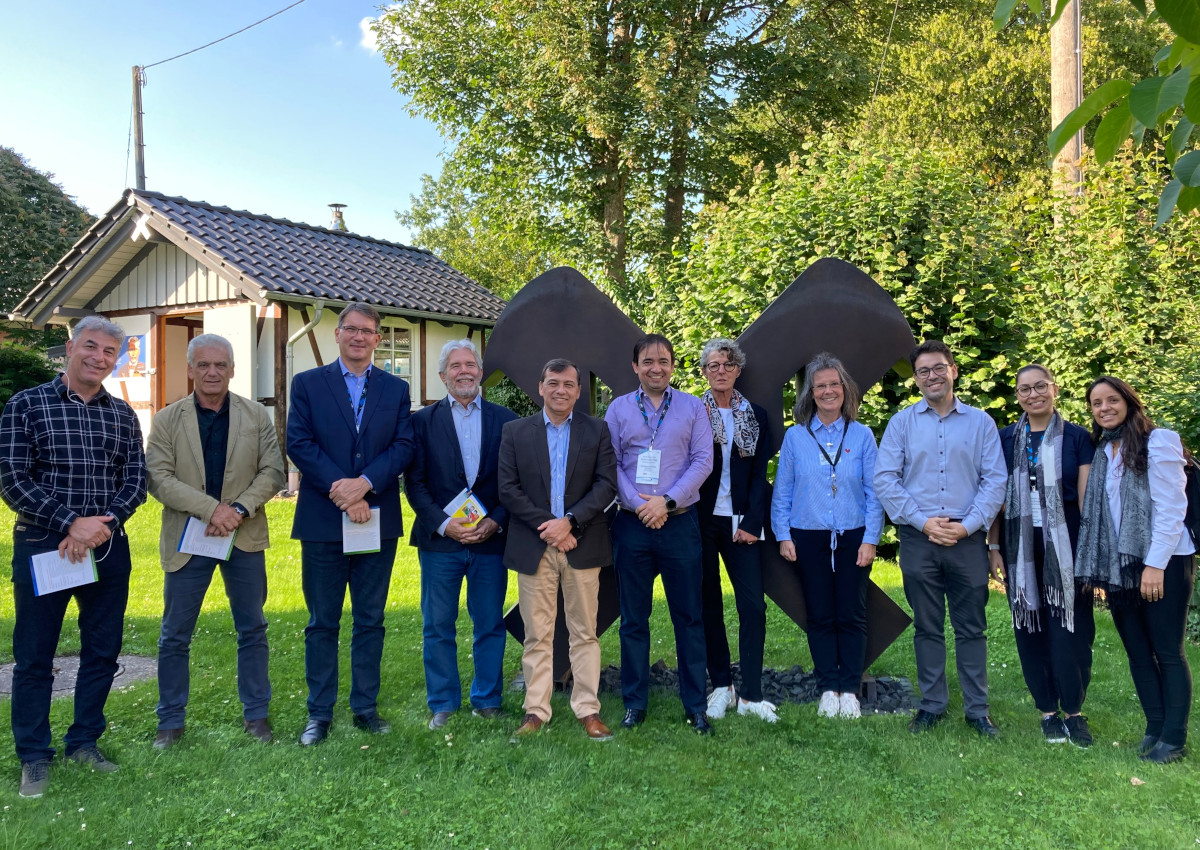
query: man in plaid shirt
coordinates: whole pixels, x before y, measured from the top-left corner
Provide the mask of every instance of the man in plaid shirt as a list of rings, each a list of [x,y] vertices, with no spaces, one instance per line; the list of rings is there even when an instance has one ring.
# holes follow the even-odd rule
[[[101,382],[110,375],[125,339],[121,327],[99,316],[82,319],[67,345],[67,369],[51,382],[14,394],[0,415],[0,496],[18,515],[14,526],[13,577],[15,612],[11,722],[16,749],[22,763],[21,796],[36,797],[44,792],[53,755],[49,717],[53,680],[53,660],[68,603],[73,596],[78,604],[81,647],[74,702],[74,721],[64,737],[64,757],[105,773],[118,769],[95,745],[107,726],[103,710],[117,668],[131,571],[130,551],[122,525],[146,499],[146,471],[140,427],[131,406],[107,393]],[[74,564],[94,556],[97,580],[63,590],[38,594],[31,568],[30,556],[55,551]]]

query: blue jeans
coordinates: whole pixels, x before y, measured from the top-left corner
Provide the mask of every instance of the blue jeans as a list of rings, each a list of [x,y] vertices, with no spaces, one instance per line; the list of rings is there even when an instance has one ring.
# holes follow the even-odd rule
[[[198,617],[215,569],[219,564],[238,639],[237,665],[239,694],[245,721],[267,718],[271,689],[268,673],[267,621],[262,610],[268,595],[264,552],[245,552],[234,547],[228,561],[220,562],[212,558],[194,556],[179,570],[164,574],[164,610],[159,641],[158,672],[159,698],[157,709],[159,730],[183,728],[189,692],[189,664],[190,646]]]
[[[474,678],[470,690],[470,705],[480,709],[500,706],[503,686],[502,664],[506,640],[503,612],[508,576],[501,554],[478,554],[465,547],[456,552],[418,551],[421,573],[421,609],[423,621],[423,657],[429,709],[434,712],[456,711],[462,704],[461,682],[458,665],[456,637],[459,598],[464,577],[467,583],[467,609],[473,625]]]
[[[310,616],[305,631],[305,670],[309,693],[307,705],[310,718],[331,721],[338,690],[338,651],[340,624],[347,586],[350,594],[353,628],[350,652],[351,664],[351,684],[349,706],[355,715],[364,715],[376,712],[380,681],[380,670],[385,633],[384,612],[395,557],[396,543],[395,538],[381,541],[381,552],[351,555],[343,554],[341,542],[302,541],[302,588]]]
[[[97,582],[36,597],[30,571],[30,556],[54,550],[65,535],[19,522],[14,528],[13,581],[15,612],[11,720],[16,752],[22,762],[53,758],[49,717],[54,679],[53,662],[69,600],[74,597],[78,606],[81,647],[74,699],[74,720],[63,739],[67,756],[83,747],[94,745],[106,729],[104,706],[117,670],[123,635],[123,620],[128,598],[130,563],[128,541],[122,529],[96,551],[100,578]]]
[[[615,568],[618,581],[621,616],[620,634],[622,696],[626,708],[645,710],[648,702],[650,671],[650,635],[649,622],[652,610],[654,578],[661,574],[675,635],[681,700],[688,714],[705,713],[706,651],[702,614],[701,537],[697,510],[669,517],[664,526],[656,531],[646,528],[634,513],[619,509],[612,528]]]

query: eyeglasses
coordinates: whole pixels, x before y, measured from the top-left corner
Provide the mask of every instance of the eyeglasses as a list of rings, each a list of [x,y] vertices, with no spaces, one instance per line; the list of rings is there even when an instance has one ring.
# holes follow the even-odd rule
[[[940,363],[932,367],[922,367],[915,370],[915,374],[917,378],[924,380],[932,376],[944,377],[948,372],[949,364],[945,363]]]
[[[340,326],[339,330],[343,333],[352,337],[357,336],[371,336],[376,335],[380,332],[374,329],[363,328],[352,326]]]
[[[1027,398],[1032,394],[1041,395],[1045,395],[1052,384],[1045,381],[1040,381],[1032,385],[1021,385],[1016,388],[1017,395],[1021,398]]]
[[[830,390],[840,389],[843,385],[839,380],[834,382],[816,385],[812,388],[814,393],[823,393]]]
[[[709,372],[715,373],[721,371],[730,372],[740,367],[736,364],[731,362],[710,362],[704,366],[704,369]]]

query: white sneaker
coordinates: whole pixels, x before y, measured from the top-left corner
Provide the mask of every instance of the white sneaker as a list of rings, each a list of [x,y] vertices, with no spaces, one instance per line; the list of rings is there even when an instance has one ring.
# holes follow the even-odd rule
[[[740,699],[738,703],[737,713],[740,715],[753,715],[758,717],[769,723],[775,723],[778,719],[776,712],[776,706],[771,702],[764,700],[753,702]]]
[[[825,691],[822,695],[819,703],[818,712],[818,717],[834,717],[838,716],[840,709],[840,702],[838,694],[832,691]]]
[[[846,718],[857,719],[861,717],[860,704],[855,694],[847,692],[841,695],[840,699],[839,716]]]
[[[727,709],[736,699],[736,689],[732,686],[715,688],[710,694],[707,701],[707,714],[710,719],[720,719],[724,717]]]

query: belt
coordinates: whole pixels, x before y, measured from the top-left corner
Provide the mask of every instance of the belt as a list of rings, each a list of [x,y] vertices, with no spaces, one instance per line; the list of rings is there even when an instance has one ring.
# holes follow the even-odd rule
[[[690,505],[685,507],[680,507],[668,512],[668,516],[679,516],[695,509],[695,505]],[[620,511],[629,513],[636,514],[636,510],[631,510],[622,506],[618,506]]]

